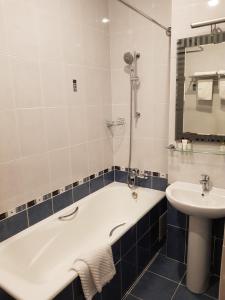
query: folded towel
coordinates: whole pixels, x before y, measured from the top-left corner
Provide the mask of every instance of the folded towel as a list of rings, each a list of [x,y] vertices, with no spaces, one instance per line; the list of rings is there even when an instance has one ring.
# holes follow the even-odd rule
[[[220,100],[225,100],[225,77],[224,79],[220,79],[219,82],[219,94]]]
[[[198,80],[197,94],[198,100],[201,100],[212,101],[213,95],[213,81],[212,79],[208,79],[206,80]]]
[[[225,70],[219,70],[218,73],[220,75],[225,75]]]
[[[103,245],[105,246],[99,247],[91,250],[87,253],[82,254],[82,258],[79,258],[75,260],[71,270],[75,270],[78,274],[80,278],[84,295],[86,300],[92,300],[93,296],[98,292],[100,293],[105,285],[113,278],[116,273],[116,271],[113,260],[113,256],[111,246],[107,245]]]

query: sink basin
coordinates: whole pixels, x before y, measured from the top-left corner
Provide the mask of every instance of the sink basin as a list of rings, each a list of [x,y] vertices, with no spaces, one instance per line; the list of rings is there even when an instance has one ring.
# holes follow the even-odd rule
[[[178,210],[188,215],[201,217],[213,219],[216,218],[221,218],[225,216],[225,190],[217,188],[213,188],[208,192],[202,195],[202,189],[201,185],[194,184],[183,182],[176,182],[167,187],[166,194],[168,199],[172,206],[173,206]]]
[[[217,188],[213,188],[208,192],[203,193],[201,185],[182,182],[175,182],[167,188],[166,193],[167,198],[171,205],[181,212],[185,214],[189,215],[188,244],[187,263],[187,271],[186,284],[188,289],[194,293],[201,294],[208,290],[210,274],[211,250],[212,224],[211,219],[225,217],[225,190]]]

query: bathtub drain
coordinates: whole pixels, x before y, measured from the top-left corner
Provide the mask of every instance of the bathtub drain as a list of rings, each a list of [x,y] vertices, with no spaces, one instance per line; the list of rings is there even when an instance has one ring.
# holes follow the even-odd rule
[[[116,229],[120,227],[125,225],[127,223],[122,223],[116,226],[110,231],[109,236],[110,237],[111,237]]]

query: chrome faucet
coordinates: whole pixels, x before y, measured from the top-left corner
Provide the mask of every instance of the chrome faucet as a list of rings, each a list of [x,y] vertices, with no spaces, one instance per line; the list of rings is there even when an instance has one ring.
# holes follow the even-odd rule
[[[202,179],[201,178],[200,183],[202,186],[202,190],[203,194],[204,192],[208,192],[210,190],[210,186],[209,182],[210,184],[210,179],[208,175],[204,174],[201,175]]]

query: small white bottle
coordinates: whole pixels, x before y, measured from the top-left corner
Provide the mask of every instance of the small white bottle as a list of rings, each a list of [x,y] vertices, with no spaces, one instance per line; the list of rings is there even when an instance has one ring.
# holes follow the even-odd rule
[[[183,151],[187,151],[187,147],[188,141],[187,139],[182,139],[182,141]]]
[[[178,140],[180,141],[177,141],[177,149],[180,151],[184,150],[183,149],[182,141]]]
[[[192,142],[189,140],[187,144],[187,149],[188,151],[192,151]]]
[[[224,152],[225,152],[225,143],[223,142],[220,146],[219,151]]]

